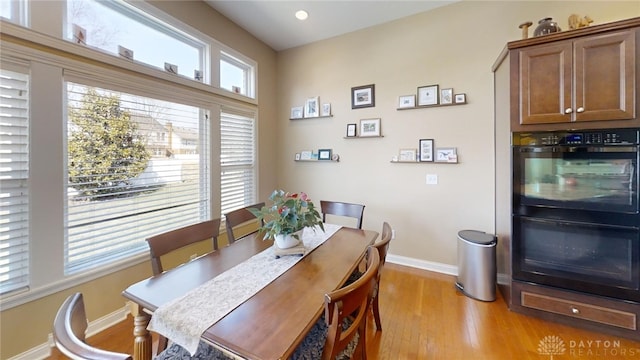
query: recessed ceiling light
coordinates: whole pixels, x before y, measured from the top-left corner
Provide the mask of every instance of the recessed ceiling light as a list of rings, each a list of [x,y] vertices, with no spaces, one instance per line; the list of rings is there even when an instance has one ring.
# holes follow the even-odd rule
[[[300,10],[295,13],[296,18],[300,20],[306,20],[308,18],[308,14],[307,12],[303,10]]]

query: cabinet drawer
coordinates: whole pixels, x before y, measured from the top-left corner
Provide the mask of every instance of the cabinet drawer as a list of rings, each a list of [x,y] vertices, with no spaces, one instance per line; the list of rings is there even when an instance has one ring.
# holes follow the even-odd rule
[[[526,307],[568,316],[575,318],[582,319],[619,327],[636,331],[636,314],[612,309],[600,306],[592,305],[579,302],[566,300],[538,294],[522,291],[521,294],[521,305]]]

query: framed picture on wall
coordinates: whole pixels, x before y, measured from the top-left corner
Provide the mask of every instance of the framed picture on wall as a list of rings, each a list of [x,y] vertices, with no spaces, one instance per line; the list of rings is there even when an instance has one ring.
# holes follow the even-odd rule
[[[318,160],[331,160],[332,158],[332,153],[331,149],[319,149],[318,152]]]
[[[318,117],[319,115],[319,99],[318,97],[314,97],[306,100],[304,110],[304,116],[305,118],[310,117]]]
[[[415,107],[415,95],[405,95],[399,97],[399,101],[398,108],[411,108]]]
[[[466,103],[466,94],[464,93],[460,93],[462,94],[456,94],[455,97],[455,103]]]
[[[439,86],[437,85],[430,85],[428,86],[418,87],[418,106],[433,105],[438,104]]]
[[[441,89],[440,92],[440,104],[452,104],[453,102],[453,89],[451,88],[447,88],[445,89]]]
[[[369,107],[375,107],[375,85],[373,84],[362,86],[352,87],[351,91],[352,109],[362,108]]]
[[[305,151],[301,151],[300,156],[300,160],[311,160],[312,158],[312,151],[306,150]]]
[[[399,154],[399,161],[404,162],[415,162],[416,160],[416,149],[400,149]]]
[[[347,132],[346,136],[349,137],[356,137],[357,135],[357,124],[353,123],[354,124],[348,124],[347,127]]]
[[[380,118],[375,119],[362,119],[360,122],[360,137],[375,137],[381,135],[380,128]]]
[[[436,148],[435,151],[436,157],[435,155],[435,160],[436,162],[440,162],[457,163],[457,151],[455,147],[448,147],[446,148]]]
[[[323,105],[322,103],[321,116],[331,116],[331,104],[329,103],[324,103]]]
[[[434,140],[432,139],[420,139],[419,142],[419,160],[422,162],[433,162],[434,160]]]
[[[301,106],[295,106],[297,107],[292,107],[291,110],[290,119],[299,119],[303,118],[303,107]]]

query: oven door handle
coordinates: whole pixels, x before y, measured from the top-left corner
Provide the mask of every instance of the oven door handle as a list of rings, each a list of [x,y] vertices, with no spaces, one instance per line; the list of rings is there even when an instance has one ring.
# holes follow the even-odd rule
[[[638,153],[638,146],[527,146],[525,147],[516,147],[520,153],[577,153],[581,152],[588,153]]]
[[[595,227],[626,230],[640,230],[640,227],[608,224],[596,223],[577,221],[570,221],[555,219],[550,219],[536,218],[525,216],[519,216],[522,220],[535,223],[540,223],[550,225],[569,227],[581,226],[586,227]]]

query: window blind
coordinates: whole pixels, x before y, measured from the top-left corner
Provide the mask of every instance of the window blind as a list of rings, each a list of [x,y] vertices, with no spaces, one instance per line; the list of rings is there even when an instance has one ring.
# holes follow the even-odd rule
[[[68,155],[67,170],[68,174],[65,255],[65,273],[69,274],[104,265],[148,250],[145,239],[150,236],[201,221],[210,219],[210,196],[208,171],[204,170],[208,155],[202,148],[208,149],[206,111],[196,107],[71,83],[67,84],[68,103],[67,140]]]
[[[27,69],[7,69],[8,64],[2,64],[0,71],[0,294],[18,290],[29,286],[29,184],[29,98],[28,94],[29,78]]]
[[[256,188],[255,119],[251,114],[242,114],[223,109],[221,117],[221,216],[230,211],[250,205],[256,202]]]

